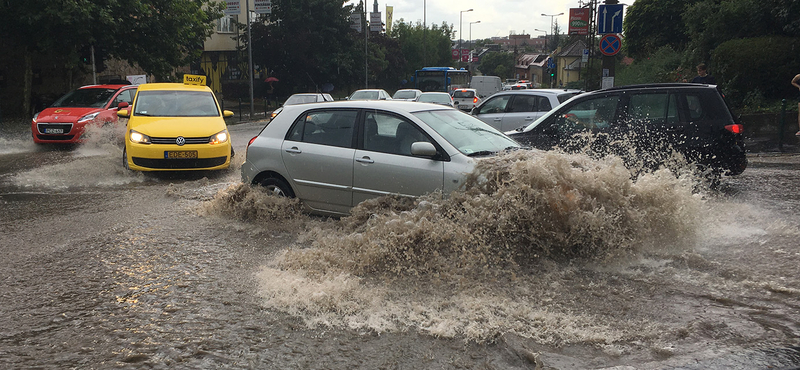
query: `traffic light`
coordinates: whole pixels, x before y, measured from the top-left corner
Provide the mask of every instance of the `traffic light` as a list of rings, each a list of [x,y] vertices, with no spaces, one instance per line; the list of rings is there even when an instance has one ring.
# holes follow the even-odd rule
[[[79,51],[79,58],[81,63],[86,64],[91,64],[91,46],[86,45],[88,46],[83,46]]]
[[[106,48],[101,46],[95,46],[94,50],[95,56],[95,70],[98,74],[106,69],[104,61],[106,60],[107,54]]]

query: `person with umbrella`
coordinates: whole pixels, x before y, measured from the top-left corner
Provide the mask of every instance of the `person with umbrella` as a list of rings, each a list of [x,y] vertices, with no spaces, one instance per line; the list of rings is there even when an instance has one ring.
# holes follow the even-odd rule
[[[269,83],[269,87],[267,91],[267,103],[270,107],[272,102],[270,101],[275,100],[274,93],[274,89],[273,82],[275,82],[279,81],[276,77],[270,76],[263,81]],[[277,105],[277,99],[276,101],[276,107]]]

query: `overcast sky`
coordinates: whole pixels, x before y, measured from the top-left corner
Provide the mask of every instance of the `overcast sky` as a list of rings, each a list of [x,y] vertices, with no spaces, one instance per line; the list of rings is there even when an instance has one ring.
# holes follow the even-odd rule
[[[550,34],[551,17],[540,14],[556,15],[563,12],[564,15],[553,17],[553,21],[566,33],[569,9],[579,7],[579,0],[378,0],[378,8],[385,22],[387,4],[394,7],[393,21],[402,19],[406,22],[422,22],[424,17],[427,25],[447,23],[453,25],[456,32],[455,38],[470,39],[470,32],[472,39],[481,39],[507,36],[512,33],[517,34],[529,34],[533,37],[544,36],[544,32],[534,31],[538,29]],[[367,0],[367,11],[372,12],[374,0]],[[629,5],[635,0],[624,0],[619,2]],[[472,23],[470,31],[470,22],[480,21],[480,23]],[[460,12],[473,8],[471,12]],[[351,4],[360,2],[351,0]],[[460,14],[462,18],[460,26],[459,21]],[[462,32],[458,32],[461,26]]]

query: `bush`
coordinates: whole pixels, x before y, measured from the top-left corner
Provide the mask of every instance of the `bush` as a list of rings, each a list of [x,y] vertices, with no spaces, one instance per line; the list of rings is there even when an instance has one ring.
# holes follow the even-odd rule
[[[785,98],[794,100],[797,95],[797,89],[790,84],[791,79],[800,71],[800,38],[773,36],[733,40],[722,43],[713,51],[711,56],[715,78],[722,88],[732,105],[739,107],[752,107],[764,104],[767,101]]]

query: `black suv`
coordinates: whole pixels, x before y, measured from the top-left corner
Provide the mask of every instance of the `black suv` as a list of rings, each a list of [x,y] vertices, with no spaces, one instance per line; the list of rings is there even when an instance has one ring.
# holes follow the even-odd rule
[[[684,155],[687,161],[715,174],[737,175],[744,171],[747,165],[741,124],[735,119],[718,88],[713,85],[682,83],[621,86],[585,93],[572,98],[532,123],[507,134],[521,143],[535,148],[549,150],[557,147],[567,151],[587,150],[592,153],[620,155],[628,165],[652,169],[663,165],[672,158],[673,151]]]

